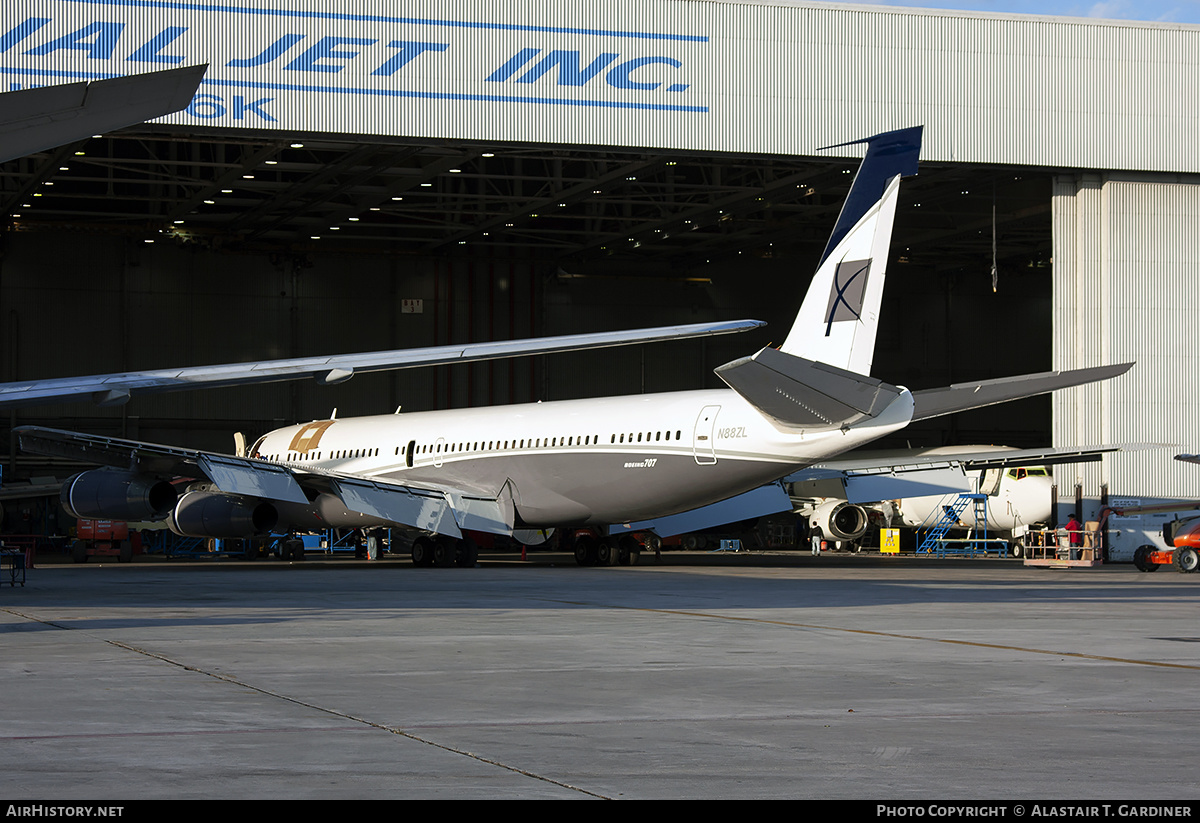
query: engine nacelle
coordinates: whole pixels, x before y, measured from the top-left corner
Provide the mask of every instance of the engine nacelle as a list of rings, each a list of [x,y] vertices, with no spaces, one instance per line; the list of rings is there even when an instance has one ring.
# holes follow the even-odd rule
[[[842,541],[855,541],[867,532],[869,522],[867,511],[860,506],[841,500],[834,499],[827,501],[814,509],[809,518],[810,526],[820,527],[824,536],[831,539]]]
[[[525,546],[537,546],[547,543],[555,534],[555,528],[548,529],[517,529],[513,531],[512,535],[515,540]]]
[[[244,497],[213,492],[192,491],[182,495],[168,523],[171,530],[177,535],[208,538],[241,538],[269,533],[279,521],[278,510],[270,503],[256,498]]]
[[[68,514],[77,519],[98,519],[124,521],[157,520],[169,514],[176,504],[177,492],[169,482],[158,480],[152,476],[111,469],[98,469],[80,473],[68,479],[62,487],[61,501]]]

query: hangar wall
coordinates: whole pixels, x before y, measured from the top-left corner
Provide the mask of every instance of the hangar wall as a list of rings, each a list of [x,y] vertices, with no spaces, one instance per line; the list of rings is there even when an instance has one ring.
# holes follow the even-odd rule
[[[200,94],[186,111],[162,120],[191,130],[207,126],[341,134],[626,146],[795,155],[888,129],[924,123],[926,160],[1111,169],[1200,172],[1200,160],[1191,143],[1200,107],[1200,27],[799,2],[717,0],[413,0],[400,6],[389,0],[248,0],[238,4],[180,0],[16,0],[6,4],[4,31],[0,31],[0,68],[12,86],[58,82],[200,63],[210,66]]]
[[[0,260],[0,313],[6,330],[0,381],[437,345],[750,317],[756,296],[770,289],[738,290],[734,297],[712,286],[669,277],[559,277],[552,262],[521,258],[311,254],[298,256],[222,253],[171,244],[148,244],[118,236],[79,235],[65,242],[62,233],[18,232],[4,235]],[[770,342],[766,331],[712,339],[356,376],[346,383],[328,387],[305,381],[135,397],[127,406],[103,409],[83,402],[13,410],[10,425],[27,421],[204,448],[228,450],[230,433],[243,427],[264,431],[286,423],[326,417],[335,406],[341,416],[389,413],[399,405],[410,411],[717,386],[713,368]]]
[[[1137,361],[1130,373],[1107,383],[1056,393],[1052,409],[1055,444],[1128,443],[1164,442],[1173,448],[1119,454],[1105,459],[1103,466],[1081,467],[1078,474],[1087,494],[1094,495],[1102,481],[1115,493],[1171,498],[1195,498],[1200,487],[1196,466],[1170,460],[1175,451],[1195,452],[1200,442],[1200,409],[1193,405],[1200,352],[1200,339],[1193,332],[1200,266],[1200,249],[1195,242],[1195,227],[1200,224],[1200,177],[1089,173],[1057,175],[1054,186],[1054,368],[1068,368]]]

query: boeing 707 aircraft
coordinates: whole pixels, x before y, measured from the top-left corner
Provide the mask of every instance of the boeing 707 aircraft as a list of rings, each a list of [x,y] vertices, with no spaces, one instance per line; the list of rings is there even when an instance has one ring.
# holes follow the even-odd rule
[[[1133,364],[1023,376],[916,392],[870,377],[900,178],[916,174],[922,129],[916,126],[867,138],[864,157],[794,324],[780,348],[766,348],[715,370],[730,388],[322,420],[284,427],[260,437],[243,455],[224,455],[35,427],[18,428],[22,449],[109,466],[77,475],[64,485],[63,503],[74,516],[124,520],[168,517],[177,533],[207,537],[235,537],[339,528],[405,527],[420,533],[411,550],[416,564],[474,565],[474,550],[464,530],[512,536],[530,543],[534,530],[588,526],[593,533],[576,544],[576,558],[583,566],[606,562],[622,532],[650,529],[664,536],[696,528],[698,522],[727,523],[734,508],[740,517],[791,508],[778,480],[903,428],[914,421],[1118,376]],[[178,496],[179,478],[190,481]]]

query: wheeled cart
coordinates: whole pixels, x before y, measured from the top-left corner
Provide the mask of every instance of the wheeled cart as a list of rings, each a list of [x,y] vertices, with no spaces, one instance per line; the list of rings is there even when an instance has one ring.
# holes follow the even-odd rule
[[[26,557],[23,551],[0,548],[0,585],[7,581],[11,587],[19,584],[23,587],[25,582],[26,566]]]

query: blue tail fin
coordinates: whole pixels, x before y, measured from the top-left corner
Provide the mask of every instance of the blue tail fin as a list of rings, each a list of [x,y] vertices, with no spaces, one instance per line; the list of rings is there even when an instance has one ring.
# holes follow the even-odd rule
[[[917,126],[827,148],[865,143],[868,147],[791,332],[780,349],[786,353],[829,364],[861,374],[870,374],[900,177],[916,174],[923,127]]]

